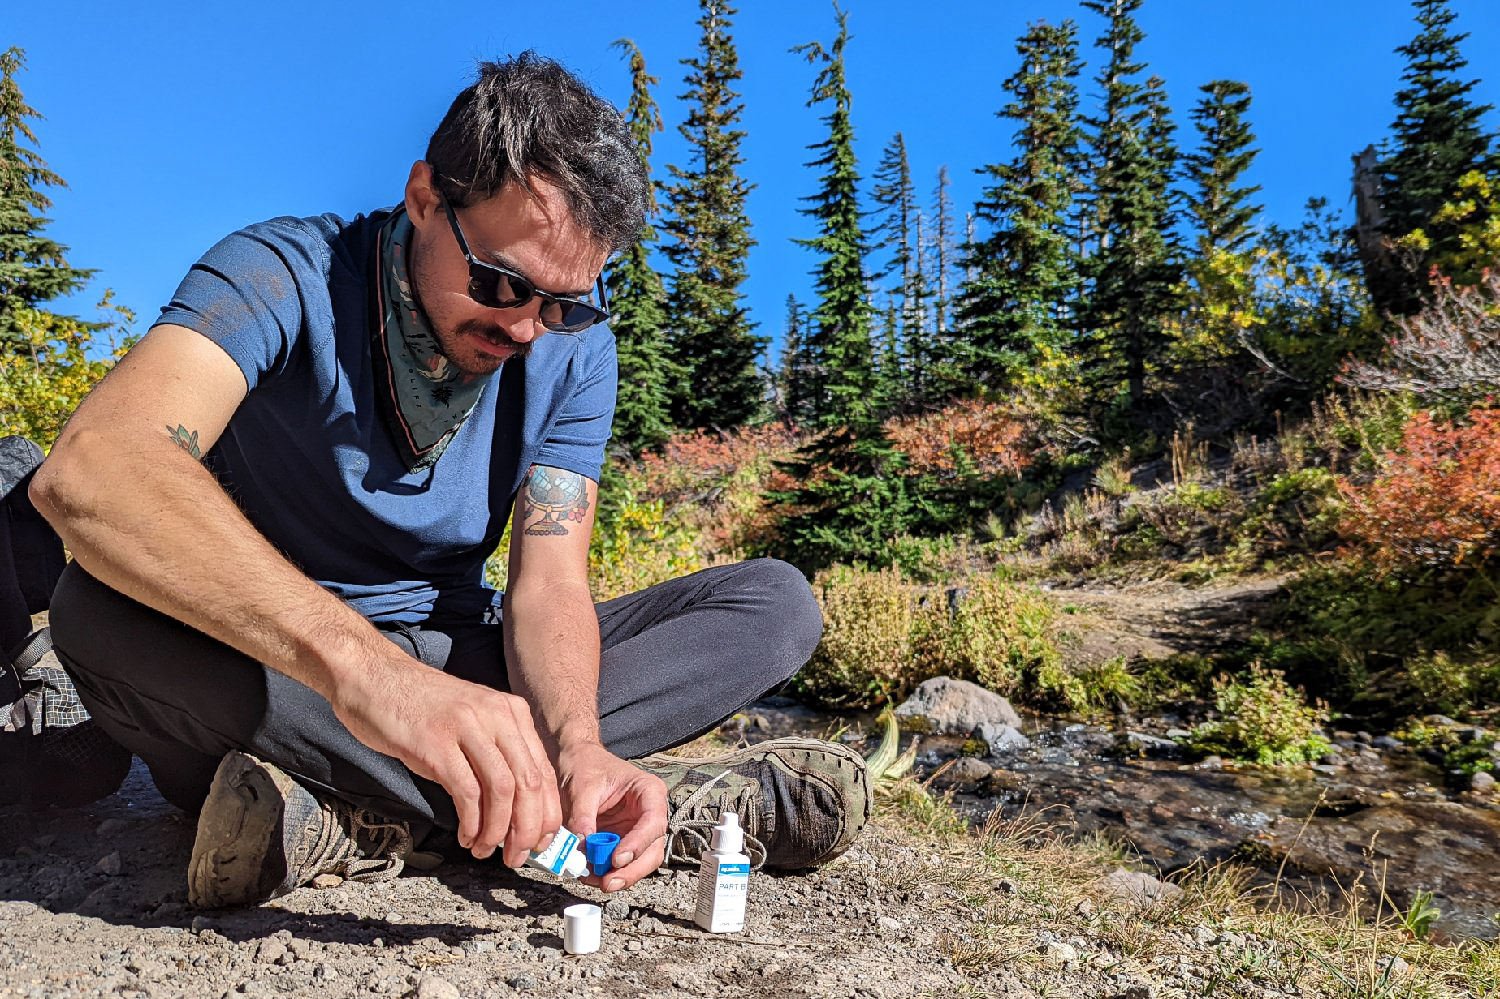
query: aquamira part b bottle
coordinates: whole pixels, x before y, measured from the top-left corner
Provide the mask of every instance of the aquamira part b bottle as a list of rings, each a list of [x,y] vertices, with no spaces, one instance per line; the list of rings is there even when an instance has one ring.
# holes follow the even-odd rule
[[[748,892],[748,884],[751,862],[744,850],[744,839],[737,813],[726,809],[712,832],[711,850],[702,856],[698,880],[698,893],[695,923],[708,932],[737,932],[743,929]]]

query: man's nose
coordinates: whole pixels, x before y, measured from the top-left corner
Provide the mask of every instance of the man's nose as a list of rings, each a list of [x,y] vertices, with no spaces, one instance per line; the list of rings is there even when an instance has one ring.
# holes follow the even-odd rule
[[[517,343],[528,343],[536,339],[546,332],[539,315],[540,303],[534,300],[522,306],[504,311],[506,318],[503,325],[508,336]]]

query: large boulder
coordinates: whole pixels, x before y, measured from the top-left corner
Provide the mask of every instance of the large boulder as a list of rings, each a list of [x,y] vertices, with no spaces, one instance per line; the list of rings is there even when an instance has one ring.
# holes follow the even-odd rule
[[[1022,720],[1007,699],[977,684],[944,676],[926,680],[894,711],[897,717],[933,733],[967,735],[986,723],[1020,728]]]

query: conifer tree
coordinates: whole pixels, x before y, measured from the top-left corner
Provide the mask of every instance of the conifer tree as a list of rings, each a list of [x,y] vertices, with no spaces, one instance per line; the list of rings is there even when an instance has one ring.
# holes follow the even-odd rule
[[[1218,415],[1239,408],[1242,416],[1250,407],[1240,401],[1251,388],[1260,350],[1250,341],[1256,335],[1255,274],[1258,259],[1253,250],[1259,234],[1254,224],[1262,209],[1251,200],[1261,188],[1243,185],[1243,175],[1258,154],[1247,117],[1251,101],[1249,87],[1238,81],[1216,80],[1200,87],[1203,96],[1191,114],[1199,137],[1196,150],[1183,156],[1183,176],[1188,185],[1183,199],[1195,230],[1196,248],[1187,267],[1186,317],[1174,352],[1172,376],[1180,410],[1195,408],[1194,421],[1201,428],[1225,425],[1227,421]]]
[[[94,272],[70,266],[66,259],[67,248],[41,234],[50,221],[43,215],[53,204],[42,189],[67,186],[62,178],[50,169],[36,150],[37,138],[29,123],[42,117],[25,100],[17,77],[26,64],[24,52],[17,46],[0,53],[0,343],[10,350],[19,336],[17,310],[42,304],[80,289]],[[103,328],[85,323],[88,329]]]
[[[1381,165],[1380,202],[1384,217],[1383,234],[1401,247],[1390,272],[1371,274],[1371,294],[1381,310],[1403,316],[1420,308],[1431,263],[1460,249],[1457,227],[1436,217],[1440,209],[1458,194],[1460,178],[1471,171],[1492,172],[1497,167],[1491,152],[1491,138],[1481,123],[1491,106],[1474,104],[1470,96],[1478,81],[1462,77],[1467,64],[1458,47],[1469,36],[1448,30],[1457,17],[1446,0],[1412,0],[1420,30],[1412,41],[1396,50],[1406,58],[1405,85],[1396,95],[1397,114]]]
[[[1247,117],[1251,102],[1249,86],[1239,81],[1215,80],[1200,87],[1203,96],[1192,113],[1200,141],[1197,151],[1183,155],[1183,174],[1191,186],[1185,197],[1188,212],[1197,224],[1199,257],[1215,251],[1241,252],[1254,237],[1253,222],[1263,207],[1250,201],[1262,189],[1258,186],[1238,186],[1259,152]]]
[[[974,276],[965,284],[959,308],[969,369],[977,388],[996,390],[1020,384],[1039,384],[1057,376],[1068,347],[1069,329],[1062,310],[1078,283],[1077,265],[1072,255],[1068,219],[1073,203],[1080,156],[1077,79],[1082,67],[1077,56],[1077,28],[1067,20],[1061,26],[1034,23],[1016,44],[1022,67],[1004,84],[1013,98],[997,115],[1015,122],[1016,159],[980,169],[995,182],[985,190],[974,214],[991,230],[985,239],[966,247],[966,267]]]
[[[819,301],[811,321],[825,386],[814,419],[820,434],[783,467],[800,485],[771,497],[794,511],[782,522],[779,554],[808,571],[836,561],[888,564],[890,541],[909,527],[914,507],[902,475],[903,459],[884,432],[882,421],[887,405],[871,339],[872,311],[868,298],[864,266],[866,249],[858,202],[858,176],[844,58],[848,37],[847,14],[834,4],[838,32],[830,49],[816,42],[794,48],[820,67],[808,106],[828,105],[828,138],[812,147],[822,153],[811,165],[823,169],[821,188],[804,212],[819,221],[819,236],[797,241],[820,255],[815,273]]]
[[[934,330],[939,341],[943,341],[948,335],[948,307],[950,298],[949,275],[952,263],[950,258],[953,241],[953,221],[951,197],[949,193],[950,183],[947,165],[939,168],[934,194],[934,220],[933,247],[935,259],[936,277],[934,284]]]
[[[818,373],[815,361],[811,354],[811,345],[806,334],[806,316],[802,305],[792,293],[787,296],[787,308],[780,365],[775,380],[775,385],[781,417],[789,422],[800,426],[811,422],[813,415],[813,400],[818,390]]]
[[[865,427],[878,420],[880,405],[871,336],[872,311],[865,275],[866,240],[862,228],[850,96],[845,75],[844,50],[848,40],[847,14],[834,5],[839,31],[829,50],[816,41],[792,49],[820,67],[808,106],[830,106],[822,121],[828,128],[828,138],[810,147],[821,154],[807,165],[823,171],[821,187],[802,212],[818,221],[818,236],[796,242],[817,252],[819,259],[814,271],[818,300],[812,316],[815,351],[825,373],[816,416],[819,425]]]
[[[727,0],[701,0],[699,57],[686,60],[689,113],[679,130],[691,148],[691,167],[668,166],[671,181],[663,187],[668,211],[662,226],[673,239],[662,248],[673,265],[668,298],[669,355],[681,373],[670,392],[670,414],[676,426],[688,428],[733,428],[753,418],[762,406],[762,384],[757,364],[766,342],[754,334],[740,288],[745,279],[749,249],[753,244],[745,202],[752,185],[741,176],[743,130],[736,127],[744,108],[732,86],[742,76],[731,31],[735,10]]]
[[[1103,115],[1093,122],[1089,220],[1096,252],[1086,267],[1091,283],[1085,305],[1088,331],[1083,365],[1091,383],[1094,415],[1102,420],[1119,408],[1136,429],[1144,416],[1147,371],[1160,361],[1168,342],[1168,328],[1180,297],[1181,265],[1169,185],[1176,161],[1164,84],[1157,76],[1138,81],[1144,65],[1134,62],[1134,47],[1145,37],[1132,17],[1144,0],[1084,0],[1084,5],[1110,21],[1098,44],[1110,54],[1098,81],[1104,93]],[[1107,433],[1118,436],[1129,432],[1124,426],[1100,426]]]
[[[665,361],[666,293],[661,279],[651,262],[651,248],[655,242],[655,230],[648,221],[639,239],[611,269],[607,281],[611,314],[610,327],[616,339],[619,379],[613,438],[633,455],[662,444],[670,433],[667,411],[667,365]],[[648,178],[654,133],[663,130],[662,117],[650,89],[660,81],[648,74],[643,54],[632,40],[620,39],[614,45],[629,58],[632,85],[626,116]],[[655,192],[648,188],[648,217],[656,212]]]
[[[899,300],[900,328],[907,335],[913,322],[913,288],[915,261],[913,229],[917,212],[916,201],[904,136],[898,131],[886,147],[873,178],[872,200],[876,203],[874,233],[879,237],[875,249],[886,254],[884,266],[871,275],[876,282],[897,278],[894,285],[888,284],[883,290]]]

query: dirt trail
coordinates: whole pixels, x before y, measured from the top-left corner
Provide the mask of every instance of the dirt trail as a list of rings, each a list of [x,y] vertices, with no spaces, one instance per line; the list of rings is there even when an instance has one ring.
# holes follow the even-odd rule
[[[1134,582],[1119,586],[1094,583],[1073,587],[1054,584],[1045,587],[1063,608],[1074,611],[1066,620],[1066,629],[1078,637],[1079,644],[1067,653],[1081,663],[1099,663],[1115,656],[1155,659],[1182,653],[1205,653],[1244,639],[1252,631],[1271,600],[1291,575],[1238,578],[1230,582],[1189,585],[1166,579]]]

